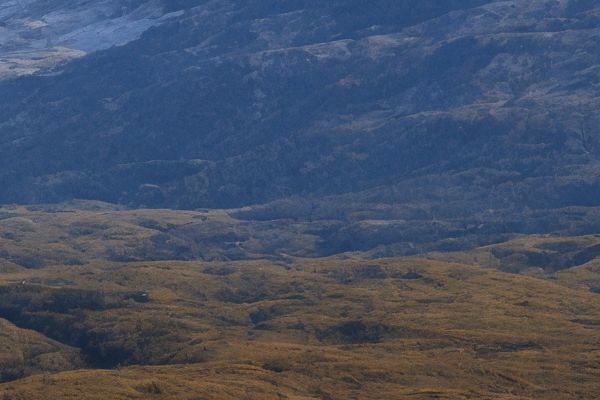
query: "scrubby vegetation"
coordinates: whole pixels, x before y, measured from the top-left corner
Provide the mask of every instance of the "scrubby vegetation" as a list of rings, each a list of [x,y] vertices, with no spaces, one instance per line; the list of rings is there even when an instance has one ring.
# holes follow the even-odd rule
[[[314,259],[249,251],[253,238],[237,245],[237,259],[228,259],[229,242],[206,242],[194,234],[217,226],[238,227],[226,212],[173,212],[161,210],[117,210],[104,207],[99,211],[68,208],[58,212],[12,207],[13,216],[0,221],[0,244],[11,254],[29,255],[33,251],[44,263],[36,268],[15,264],[10,255],[0,260],[0,358],[1,394],[8,399],[206,399],[341,398],[556,399],[593,398],[599,394],[600,355],[594,345],[600,340],[600,308],[596,291],[600,284],[600,267],[593,255],[599,239],[595,236],[551,237],[528,236],[466,252],[425,254],[426,258],[379,258],[357,253]],[[188,244],[194,260],[170,252],[166,239],[163,256],[153,261],[143,250],[160,231]],[[109,260],[109,250],[129,255],[128,259]],[[60,254],[82,260],[77,264],[59,261]],[[585,264],[570,268],[574,259]],[[255,227],[258,236],[270,234]]]

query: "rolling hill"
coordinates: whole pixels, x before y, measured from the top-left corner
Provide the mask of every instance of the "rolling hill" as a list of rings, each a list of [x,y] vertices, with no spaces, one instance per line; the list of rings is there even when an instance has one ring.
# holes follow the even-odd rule
[[[326,258],[289,257],[285,259],[256,258],[252,253],[238,260],[173,259],[182,244],[173,239],[163,241],[161,256],[145,253],[148,240],[173,225],[185,226],[208,217],[202,212],[155,210],[115,210],[97,203],[51,210],[18,208],[2,209],[11,215],[0,221],[0,256],[0,345],[11,358],[2,357],[0,393],[7,399],[242,399],[512,399],[589,399],[600,394],[597,376],[600,370],[599,258],[593,257],[564,271],[543,270],[534,264],[520,274],[504,272],[520,258],[506,256],[535,253],[559,260],[556,250],[567,247],[576,254],[597,249],[598,237],[526,238],[461,254],[450,254],[442,261],[435,252],[424,258],[378,258],[362,253],[348,253]],[[6,361],[22,355],[30,357],[18,375],[10,375],[16,362]],[[230,244],[222,240],[203,246],[226,249]]]

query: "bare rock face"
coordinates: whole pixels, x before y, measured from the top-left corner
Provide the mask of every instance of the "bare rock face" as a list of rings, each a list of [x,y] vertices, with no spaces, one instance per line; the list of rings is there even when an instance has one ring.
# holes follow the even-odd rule
[[[98,1],[77,0],[73,1],[20,0],[1,0],[0,5],[0,79],[46,72],[68,61],[82,57],[91,52],[125,44],[138,38],[143,32],[173,16],[173,14],[167,15],[161,2],[156,0],[144,1],[137,0],[129,1],[104,0]]]

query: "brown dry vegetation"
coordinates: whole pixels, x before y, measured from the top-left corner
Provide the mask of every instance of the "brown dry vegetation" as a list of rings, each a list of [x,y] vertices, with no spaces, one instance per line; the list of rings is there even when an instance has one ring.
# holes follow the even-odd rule
[[[0,316],[6,319],[0,325],[0,369],[18,357],[24,378],[6,376],[0,387],[1,399],[382,399],[590,399],[600,397],[600,302],[594,286],[600,279],[600,268],[593,257],[581,265],[555,272],[552,268],[527,269],[528,275],[508,273],[502,255],[527,251],[571,256],[595,245],[595,236],[565,239],[530,237],[491,247],[444,257],[374,259],[358,253],[315,259],[279,255],[275,257],[249,252],[249,237],[238,261],[226,260],[224,247],[236,245],[233,237],[211,242],[197,239],[198,220],[211,226],[211,219],[229,218],[224,212],[121,211],[99,207],[95,210],[52,213],[13,208],[0,223],[0,247],[3,251],[0,278]],[[187,235],[151,239],[173,226],[195,225]],[[557,242],[576,242],[567,248]]]

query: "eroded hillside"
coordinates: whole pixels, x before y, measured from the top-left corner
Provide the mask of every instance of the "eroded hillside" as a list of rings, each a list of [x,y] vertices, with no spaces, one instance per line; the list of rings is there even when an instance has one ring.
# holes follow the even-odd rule
[[[37,74],[47,74],[55,71],[70,61],[83,57],[87,54],[115,46],[123,45],[140,37],[143,32],[177,15],[168,9],[163,2],[156,0],[113,1],[109,0],[92,2],[86,1],[55,1],[51,2],[39,0],[1,0],[0,5],[0,80]]]

